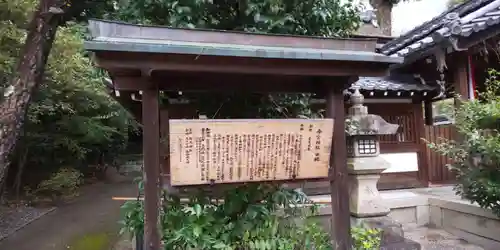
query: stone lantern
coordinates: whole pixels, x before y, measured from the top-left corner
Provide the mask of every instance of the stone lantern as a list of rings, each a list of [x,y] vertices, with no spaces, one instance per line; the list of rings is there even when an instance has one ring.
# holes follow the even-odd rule
[[[350,101],[352,105],[349,109],[346,121],[348,163],[349,179],[350,201],[350,211],[352,216],[360,218],[384,216],[390,212],[389,208],[384,205],[377,188],[377,183],[382,172],[391,165],[380,156],[380,147],[377,135],[384,135],[395,134],[399,127],[399,125],[387,123],[382,117],[368,113],[367,107],[363,105],[364,98],[357,88],[351,96]]]

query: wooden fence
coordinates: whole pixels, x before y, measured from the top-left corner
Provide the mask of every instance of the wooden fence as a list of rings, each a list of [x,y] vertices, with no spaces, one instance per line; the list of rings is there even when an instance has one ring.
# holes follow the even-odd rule
[[[444,183],[451,182],[455,179],[454,174],[445,166],[452,161],[447,157],[441,155],[426,147],[425,150],[429,179],[429,183]],[[425,126],[425,137],[427,141],[437,143],[442,142],[444,137],[444,139],[453,139],[454,128],[453,125],[440,125],[436,126]]]

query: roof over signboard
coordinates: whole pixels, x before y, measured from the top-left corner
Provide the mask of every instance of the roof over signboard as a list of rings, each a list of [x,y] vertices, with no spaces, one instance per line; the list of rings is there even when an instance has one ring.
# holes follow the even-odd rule
[[[255,34],[221,31],[190,29],[192,30],[152,26],[135,25],[118,22],[91,20],[88,25],[93,38],[84,44],[85,49],[93,51],[120,51],[154,53],[190,54],[201,55],[247,57],[289,59],[374,62],[381,63],[401,63],[403,59],[398,56],[387,56],[375,52],[376,41],[368,39],[346,39],[294,36]],[[269,41],[263,44],[255,44],[257,38]],[[230,39],[232,38],[241,37],[238,39]]]
[[[450,47],[456,50],[465,49],[487,38],[497,34],[500,29],[500,0],[469,0],[450,9],[433,19],[417,27],[403,35],[387,43],[381,48],[380,52],[386,55],[398,55],[406,58],[411,57],[418,57],[427,51],[438,46]],[[475,39],[471,41],[472,36],[482,33],[487,30],[492,31],[487,34],[482,34],[481,38]],[[462,49],[461,46],[468,46]]]

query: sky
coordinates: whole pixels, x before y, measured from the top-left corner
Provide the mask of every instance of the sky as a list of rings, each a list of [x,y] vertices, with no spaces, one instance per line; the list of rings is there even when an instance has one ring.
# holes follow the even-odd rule
[[[447,0],[422,0],[418,1],[404,2],[397,5],[393,8],[393,28],[392,35],[397,36],[404,33],[421,24],[426,21],[430,20],[441,13],[446,9]]]

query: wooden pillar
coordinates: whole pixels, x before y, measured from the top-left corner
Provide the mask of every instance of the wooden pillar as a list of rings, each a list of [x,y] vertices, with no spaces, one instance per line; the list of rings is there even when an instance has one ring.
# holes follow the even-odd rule
[[[465,53],[460,53],[454,56],[455,60],[454,58],[455,63],[453,69],[453,83],[454,89],[456,94],[460,95],[460,99],[465,100],[469,99],[468,77],[468,65],[467,54]]]
[[[429,105],[432,110],[432,104],[426,105],[425,103],[423,108],[422,102],[419,102],[412,105],[414,110],[415,110],[414,114],[413,119],[415,119],[415,129],[416,134],[418,149],[417,157],[418,169],[418,180],[423,186],[428,187],[429,185],[429,167],[427,155],[427,146],[426,142],[421,139],[426,137],[425,122],[426,117],[424,117],[424,108],[427,109]]]
[[[330,157],[329,177],[331,197],[332,216],[331,219],[331,230],[332,240],[338,247],[334,249],[343,250],[351,249],[350,224],[349,194],[348,187],[347,154],[346,145],[345,122],[344,96],[340,87],[328,85],[326,89],[326,98],[327,102],[326,111],[326,118],[330,118],[334,119],[334,124],[332,142],[332,147]]]
[[[143,146],[144,170],[145,174],[144,179],[145,183],[144,187],[145,203],[144,250],[160,250],[160,238],[158,225],[159,215],[159,186],[160,164],[160,140],[159,97],[157,88],[143,89],[142,100]]]
[[[467,54],[464,52],[455,55],[454,61],[455,63],[453,69],[453,84],[456,95],[460,95],[460,98],[455,98],[455,103],[454,101],[455,108],[458,108],[463,101],[468,100],[469,96],[468,81],[468,61]],[[459,133],[456,127],[453,132],[453,140],[460,141],[464,140],[463,135]]]
[[[432,126],[433,124],[433,103],[430,101],[425,101],[424,104],[424,121],[425,125]]]

